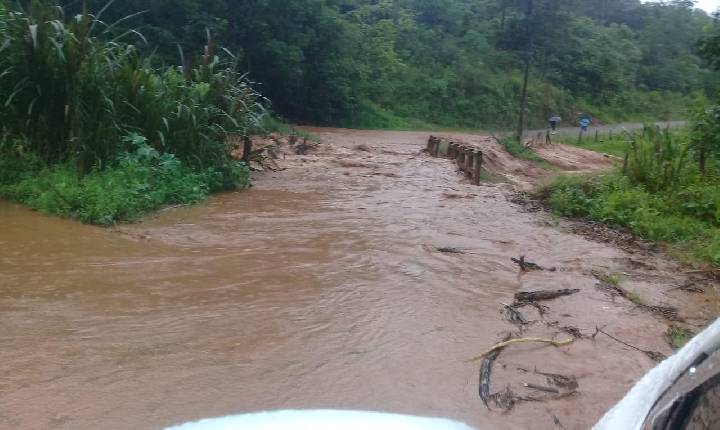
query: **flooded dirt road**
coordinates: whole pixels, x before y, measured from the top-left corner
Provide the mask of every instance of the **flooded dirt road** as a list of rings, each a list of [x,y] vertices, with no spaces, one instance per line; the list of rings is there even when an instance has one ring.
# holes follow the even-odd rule
[[[700,327],[717,313],[712,284],[701,294],[688,294],[677,287],[689,281],[676,264],[648,251],[626,251],[566,232],[545,213],[529,213],[513,201],[518,189],[541,177],[482,137],[457,136],[486,146],[493,175],[507,181],[475,187],[457,174],[451,162],[420,154],[429,134],[315,130],[324,143],[303,156],[280,153],[278,163],[285,171],[258,173],[253,190],[217,196],[200,206],[163,211],[142,224],[106,230],[43,216],[7,202],[0,205],[0,429],[154,429],[203,417],[282,408],[331,408],[362,409],[454,418],[485,429],[518,429],[589,428],[653,363],[647,356],[604,337],[578,340],[562,348],[523,344],[503,352],[495,365],[493,391],[531,381],[533,369],[576,376],[579,394],[560,400],[519,404],[510,414],[488,411],[478,398],[478,363],[467,363],[515,328],[500,313],[519,290],[578,288],[580,293],[546,303],[546,314],[527,333],[567,338],[558,328],[572,326],[589,335],[598,326],[633,345],[670,354],[663,337],[668,321],[599,289],[593,271],[620,275],[623,287],[638,292],[645,300],[678,306],[687,325]],[[521,273],[511,258],[521,255],[558,271]],[[465,254],[438,253],[440,247],[453,247]]]

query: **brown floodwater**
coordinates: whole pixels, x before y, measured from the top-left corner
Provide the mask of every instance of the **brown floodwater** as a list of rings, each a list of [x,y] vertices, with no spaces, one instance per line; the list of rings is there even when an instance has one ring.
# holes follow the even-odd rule
[[[577,396],[550,402],[520,404],[509,414],[488,411],[478,397],[478,364],[466,361],[492,346],[506,332],[516,330],[499,313],[518,290],[580,288],[580,294],[554,301],[534,332],[549,337],[558,333],[553,327],[572,325],[591,334],[596,325],[644,348],[670,353],[661,336],[668,324],[622,300],[612,300],[596,289],[592,270],[622,271],[627,288],[654,286],[659,301],[676,301],[677,265],[659,255],[636,255],[562,231],[546,215],[527,213],[509,200],[514,186],[504,183],[473,187],[455,173],[451,163],[418,154],[428,134],[331,131],[316,130],[326,143],[308,156],[286,156],[278,162],[288,170],[261,173],[252,190],[215,196],[201,206],[166,210],[137,225],[104,230],[42,215],[7,202],[0,202],[0,429],[154,429],[204,417],[272,409],[305,408],[361,409],[453,418],[481,428],[556,428],[556,418],[567,428],[588,429],[653,363],[644,355],[604,338],[581,340],[567,347],[519,346],[503,353],[496,366],[494,390],[529,379],[519,368],[575,375],[581,385]],[[559,271],[521,274],[511,259],[522,254],[545,266],[558,266]],[[700,325],[717,311],[706,296],[693,297],[692,316]],[[456,247],[468,254],[437,253],[436,247]],[[641,268],[628,262],[643,260]]]

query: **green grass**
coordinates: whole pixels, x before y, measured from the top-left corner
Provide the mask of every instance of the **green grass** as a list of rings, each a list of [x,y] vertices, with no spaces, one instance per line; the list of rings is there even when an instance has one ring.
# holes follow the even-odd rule
[[[668,243],[673,253],[686,259],[704,261],[720,266],[720,171],[715,163],[712,170],[701,176],[692,160],[682,133],[673,135],[648,132],[645,137],[637,138],[624,167],[608,174],[600,175],[559,177],[546,193],[548,203],[557,215],[572,217],[587,217],[613,226],[626,227],[645,239]]]
[[[619,286],[622,281],[622,276],[618,274],[598,272],[593,272],[593,274],[596,278],[605,283],[614,286]]]
[[[506,137],[499,140],[508,153],[517,158],[536,163],[547,168],[551,167],[551,164],[546,160],[537,155],[532,149],[526,147],[514,137]]]
[[[171,154],[161,154],[144,144],[140,144],[134,152],[122,154],[114,164],[103,169],[94,169],[86,175],[80,175],[74,162],[45,166],[37,156],[25,152],[19,144],[11,146],[6,144],[0,147],[0,198],[7,198],[24,204],[41,212],[58,216],[73,218],[85,223],[101,225],[110,225],[120,222],[138,221],[144,214],[168,205],[201,203],[210,192],[247,187],[249,183],[249,171],[243,163],[230,164],[223,168],[211,167],[202,170],[189,168]]]
[[[634,184],[618,172],[603,176],[584,176],[564,177],[557,179],[553,185],[548,201],[554,212],[562,216],[575,217],[587,217],[615,226],[627,227],[640,236],[647,239],[672,244],[677,252],[691,259],[711,262],[720,266],[720,190],[715,182],[697,178],[697,182],[684,188],[651,193],[644,186]]]
[[[673,325],[668,328],[668,329],[665,335],[665,338],[668,343],[673,349],[678,350],[682,348],[694,337],[694,333],[684,328]]]
[[[573,137],[562,137],[559,142],[568,145],[575,146],[601,153],[615,156],[623,159],[631,148],[631,142],[627,136],[615,134],[611,140],[608,134],[599,137],[598,141],[595,141],[594,134],[591,133],[583,137],[583,139],[580,143],[577,136]]]

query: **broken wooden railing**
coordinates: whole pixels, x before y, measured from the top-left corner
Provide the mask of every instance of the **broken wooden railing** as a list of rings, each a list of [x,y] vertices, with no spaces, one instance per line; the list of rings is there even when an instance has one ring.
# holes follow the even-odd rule
[[[441,157],[450,159],[455,161],[459,170],[472,179],[472,183],[476,185],[480,185],[483,160],[483,155],[482,151],[470,145],[453,141],[438,137],[432,136],[428,139],[427,152],[432,156],[437,158]]]

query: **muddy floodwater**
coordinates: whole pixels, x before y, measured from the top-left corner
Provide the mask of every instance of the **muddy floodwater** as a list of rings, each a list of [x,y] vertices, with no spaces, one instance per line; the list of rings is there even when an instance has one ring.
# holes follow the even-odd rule
[[[498,172],[509,179],[475,187],[458,175],[452,163],[420,153],[429,134],[315,130],[324,143],[305,155],[284,154],[276,161],[283,170],[258,173],[252,190],[213,197],[205,205],[161,211],[140,224],[105,230],[44,216],[7,202],[0,202],[0,429],[154,429],[204,417],[272,409],[331,408],[372,410],[454,418],[485,429],[556,429],[587,429],[655,363],[645,355],[604,337],[578,340],[568,346],[519,345],[500,354],[493,377],[493,391],[528,380],[534,369],[576,376],[579,386],[577,394],[560,400],[520,403],[508,414],[487,410],[478,397],[478,363],[467,362],[516,329],[500,312],[519,290],[578,288],[580,293],[552,301],[529,333],[566,340],[559,327],[572,326],[589,335],[598,326],[632,344],[667,354],[672,353],[662,337],[671,322],[597,289],[596,271],[621,274],[623,285],[654,302],[678,306],[684,323],[700,327],[717,314],[714,285],[704,285],[705,294],[684,293],[677,287],[689,281],[675,263],[651,252],[633,252],[575,235],[544,213],[529,212],[513,202],[523,170]],[[511,258],[522,256],[557,271],[521,273]],[[439,253],[441,247],[452,247],[465,253]]]

